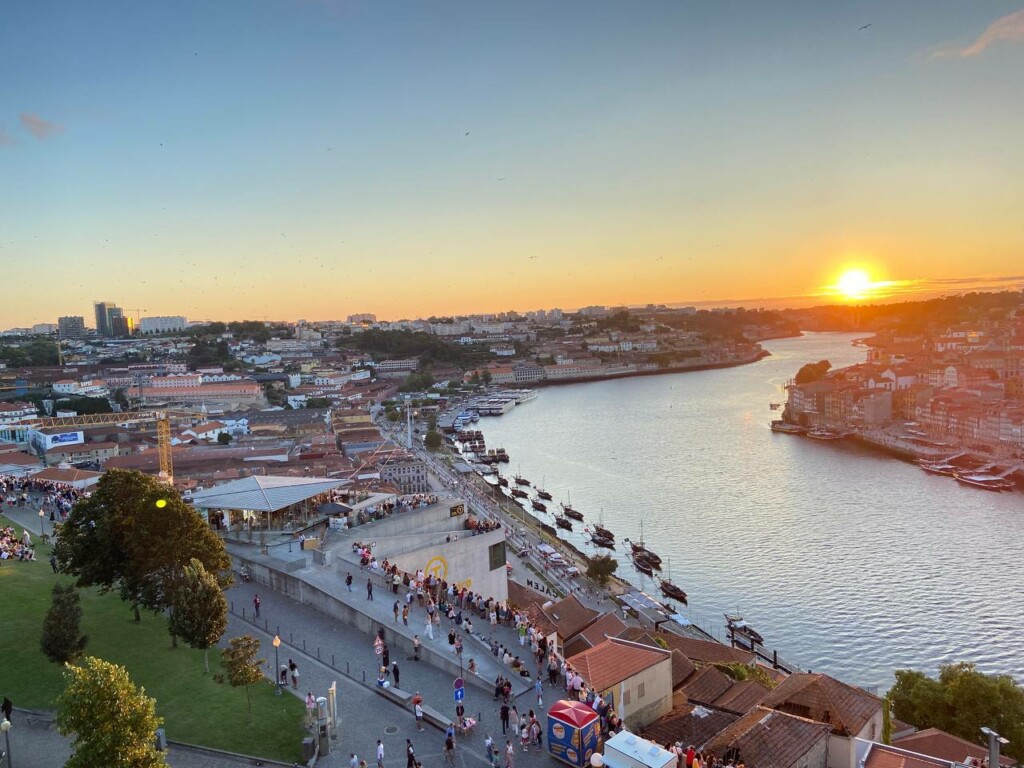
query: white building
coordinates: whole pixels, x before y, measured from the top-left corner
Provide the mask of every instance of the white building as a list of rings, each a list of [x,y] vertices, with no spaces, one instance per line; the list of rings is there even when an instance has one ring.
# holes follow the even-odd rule
[[[141,318],[139,326],[140,332],[144,334],[151,334],[175,332],[186,330],[188,323],[186,317],[182,316],[154,316]]]

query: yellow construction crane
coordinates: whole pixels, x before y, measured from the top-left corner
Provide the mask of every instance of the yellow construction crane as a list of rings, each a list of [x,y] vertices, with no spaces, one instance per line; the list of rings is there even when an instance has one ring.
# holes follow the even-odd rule
[[[96,414],[64,417],[40,417],[22,422],[16,426],[29,426],[36,429],[47,428],[100,426],[107,425],[136,424],[155,422],[156,428],[160,478],[165,482],[173,485],[173,465],[170,422],[172,418],[196,419],[204,420],[208,417],[204,412],[166,409],[155,409],[146,411]]]

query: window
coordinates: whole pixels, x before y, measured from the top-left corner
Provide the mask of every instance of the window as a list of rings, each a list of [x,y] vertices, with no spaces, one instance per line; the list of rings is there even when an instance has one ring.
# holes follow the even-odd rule
[[[506,566],[506,546],[504,540],[490,546],[488,550],[489,556],[489,569],[492,571]]]
[[[644,698],[645,694],[645,683],[642,682],[637,685],[637,698],[640,699]]]
[[[631,701],[631,692],[628,688],[623,692],[622,701],[623,706],[629,705]]]

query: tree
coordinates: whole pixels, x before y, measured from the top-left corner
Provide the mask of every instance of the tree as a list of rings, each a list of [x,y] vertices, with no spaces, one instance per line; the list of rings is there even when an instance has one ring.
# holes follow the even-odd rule
[[[599,555],[590,559],[587,568],[586,576],[601,585],[606,584],[610,578],[616,571],[619,563],[612,557],[608,555]]]
[[[219,641],[227,627],[227,600],[216,578],[207,572],[200,561],[194,558],[183,569],[182,577],[176,582],[168,628],[172,637],[179,636],[192,648],[204,650],[205,672],[209,673],[208,649]]]
[[[887,745],[891,744],[892,732],[891,702],[888,696],[883,697],[882,722],[882,732],[881,743]]]
[[[396,410],[392,409],[386,411],[386,417],[390,422],[394,423],[398,422],[401,417],[400,413]]]
[[[489,385],[492,380],[492,372],[488,369],[484,369],[481,374],[481,380],[485,385]]]
[[[155,768],[166,765],[163,754],[155,749],[156,729],[164,722],[155,713],[155,700],[145,695],[144,689],[137,689],[124,668],[93,657],[87,657],[80,666],[67,665],[65,674],[68,684],[58,699],[56,721],[61,734],[73,737],[73,754],[66,764],[66,768],[97,768],[101,766],[129,766],[133,768]]]
[[[78,587],[99,586],[103,592],[118,589],[122,599],[130,602],[139,621],[139,606],[159,612],[168,608],[175,581],[192,558],[198,559],[209,573],[215,574],[223,587],[230,583],[230,560],[220,539],[194,509],[183,501],[178,493],[154,478],[135,471],[109,470],[101,479],[92,495],[77,502],[63,527],[55,551],[63,572],[76,576]]]
[[[218,433],[217,442],[222,445],[227,445],[231,443],[233,439],[232,435],[227,432]]]
[[[230,639],[228,646],[222,654],[222,665],[226,670],[229,682],[234,687],[245,686],[249,716],[251,721],[251,699],[248,687],[264,678],[262,668],[264,660],[257,657],[260,646],[260,640],[247,635]]]
[[[817,363],[810,363],[806,364],[800,368],[795,378],[795,383],[799,385],[813,382],[822,379],[831,368],[831,363],[827,360],[822,360]]]
[[[424,443],[427,448],[432,451],[437,450],[442,445],[442,436],[436,431],[431,429],[425,436]]]
[[[893,716],[923,729],[935,727],[977,744],[984,743],[979,728],[988,726],[1010,741],[1005,753],[1019,760],[1024,758],[1024,692],[1009,675],[986,675],[969,663],[941,665],[938,680],[914,670],[897,670],[895,683],[887,695],[893,706]]]
[[[53,586],[51,605],[44,619],[41,640],[42,651],[50,660],[61,664],[73,661],[83,652],[88,638],[80,633],[80,623],[82,612],[79,593],[72,584],[63,585],[58,583]]]

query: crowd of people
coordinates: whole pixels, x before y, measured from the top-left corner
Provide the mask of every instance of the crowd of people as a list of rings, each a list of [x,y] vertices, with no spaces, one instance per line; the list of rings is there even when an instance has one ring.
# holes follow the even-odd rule
[[[741,761],[737,763],[733,761],[723,762],[713,752],[707,751],[702,752],[696,749],[692,744],[684,748],[682,742],[670,743],[664,745],[665,749],[675,755],[677,768],[746,768],[745,764]]]
[[[26,507],[34,499],[43,509],[49,512],[51,521],[65,521],[67,516],[75,502],[86,493],[82,490],[68,484],[28,477],[17,477],[9,475],[0,475],[0,496],[9,507]]]
[[[0,529],[0,561],[8,560],[29,561],[36,560],[35,551],[29,531],[25,529],[19,538],[14,528],[9,526]]]

